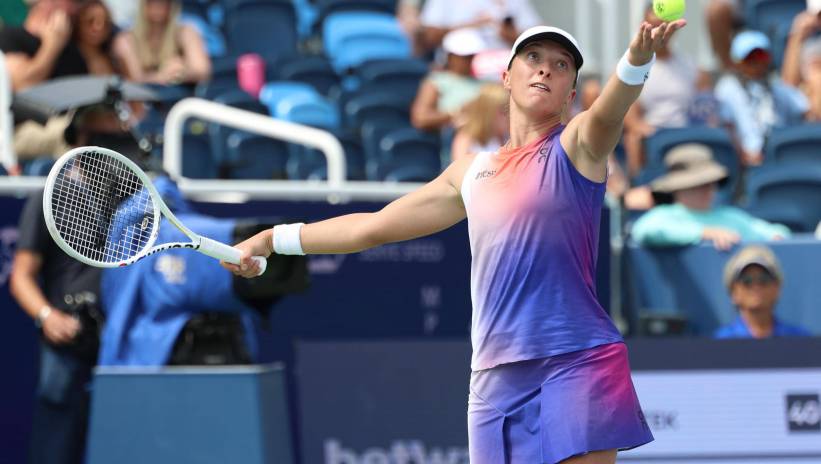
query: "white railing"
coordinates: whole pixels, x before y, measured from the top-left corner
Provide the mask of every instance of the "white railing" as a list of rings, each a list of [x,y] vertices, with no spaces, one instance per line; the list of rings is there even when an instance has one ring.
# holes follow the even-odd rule
[[[6,67],[5,56],[0,50],[0,163],[8,171],[15,167],[17,163],[15,154],[13,150],[13,116],[11,110],[12,95],[11,86],[11,80]]]

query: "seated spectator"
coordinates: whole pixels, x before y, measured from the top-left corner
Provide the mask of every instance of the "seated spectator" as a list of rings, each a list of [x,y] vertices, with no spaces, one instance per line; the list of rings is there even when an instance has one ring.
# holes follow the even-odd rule
[[[421,84],[411,108],[411,121],[414,127],[423,130],[436,130],[453,126],[454,119],[465,104],[475,98],[479,93],[482,83],[472,75],[472,62],[475,55],[485,49],[485,43],[476,29],[461,29],[448,33],[442,44],[448,55],[445,71],[432,71]]]
[[[451,151],[452,161],[481,152],[498,150],[505,142],[509,135],[509,121],[507,111],[509,95],[505,89],[499,84],[486,84],[481,89],[477,98],[465,105],[463,120],[454,137]]]
[[[733,37],[744,22],[741,9],[740,0],[711,0],[705,10],[705,18],[710,37],[712,48],[718,60],[720,69],[727,71],[734,69],[734,63],[730,56],[730,49]]]
[[[128,42],[120,36],[116,40],[111,14],[102,0],[86,0],[81,4],[76,13],[73,30],[74,34],[73,40],[78,48],[86,63],[90,74],[105,75],[118,74],[131,81],[140,74],[139,63],[134,52],[129,46]]]
[[[443,44],[444,37],[451,31],[464,28],[478,28],[489,49],[509,49],[521,32],[544,22],[533,8],[529,0],[425,0],[421,16],[424,44],[428,50],[434,50]]]
[[[783,81],[787,84],[801,89],[809,100],[809,112],[808,119],[815,121],[821,120],[821,36],[816,35],[821,29],[821,13],[812,11],[806,11],[795,17],[785,51],[781,74]]]
[[[19,91],[57,77],[87,73],[86,63],[76,46],[70,41],[71,33],[71,17],[76,10],[75,2],[68,0],[38,0],[31,7],[22,27],[5,27],[0,30],[0,48],[5,54],[6,65],[10,78],[13,92]]]
[[[753,338],[757,339],[786,336],[812,336],[810,332],[803,328],[783,323],[774,316],[774,310],[780,294],[783,277],[779,263],[773,252],[767,247],[759,245],[751,245],[742,249],[729,260],[724,269],[724,283],[739,314],[735,322],[717,329],[715,338]]]
[[[704,79],[703,74],[689,57],[682,53],[673,49],[668,41],[656,54],[656,61],[639,98],[631,107],[624,120],[624,142],[628,172],[631,177],[637,176],[645,164],[644,140],[652,135],[660,128],[682,128],[689,124],[688,113],[699,91],[699,79]],[[645,10],[644,20],[655,27],[663,23],[653,12],[652,4],[648,4]]]
[[[181,11],[181,6],[178,0],[141,0],[139,11],[133,30],[124,33],[130,47],[134,49],[139,60],[141,72],[137,79],[138,81],[169,85],[200,82],[209,79],[211,71],[211,63],[202,38],[194,27],[177,22]]]
[[[665,157],[667,173],[651,183],[651,188],[658,194],[672,195],[673,203],[655,206],[637,220],[632,228],[631,235],[640,244],[650,246],[681,246],[697,244],[703,241],[711,241],[718,250],[727,250],[740,241],[778,240],[790,236],[790,231],[786,226],[770,223],[752,216],[739,208],[728,206],[713,207],[713,203],[718,183],[728,178],[726,168],[714,161],[710,148],[700,144],[685,144],[673,148]]]
[[[723,75],[717,83],[715,92],[718,99],[728,109],[728,115],[737,133],[742,152],[742,164],[747,165],[760,165],[763,161],[763,149],[766,137],[774,127],[798,123],[805,119],[810,107],[805,96],[797,89],[786,84],[778,78],[770,79],[768,75],[772,59],[771,54],[771,44],[769,38],[761,32],[749,30],[739,33],[733,40],[731,48],[731,56],[737,71]]]

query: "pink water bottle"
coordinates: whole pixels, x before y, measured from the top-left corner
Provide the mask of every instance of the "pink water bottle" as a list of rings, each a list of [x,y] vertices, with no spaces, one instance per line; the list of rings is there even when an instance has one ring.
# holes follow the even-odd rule
[[[240,56],[237,60],[237,74],[239,87],[257,99],[259,93],[265,82],[265,63],[260,55],[252,53],[248,53]]]

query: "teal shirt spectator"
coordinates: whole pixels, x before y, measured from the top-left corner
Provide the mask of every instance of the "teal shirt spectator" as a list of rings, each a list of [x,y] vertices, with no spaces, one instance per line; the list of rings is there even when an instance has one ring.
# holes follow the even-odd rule
[[[787,226],[772,223],[759,219],[736,207],[724,206],[702,211],[692,210],[680,204],[656,206],[639,218],[634,225],[631,233],[634,240],[641,245],[654,246],[683,246],[701,243],[704,227],[719,227],[736,231],[743,241],[762,241],[788,237],[792,234]]]

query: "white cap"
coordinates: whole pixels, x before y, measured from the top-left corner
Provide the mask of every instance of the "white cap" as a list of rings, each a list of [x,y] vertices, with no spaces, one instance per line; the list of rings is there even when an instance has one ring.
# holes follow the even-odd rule
[[[508,62],[508,69],[509,69],[515,56],[525,45],[535,40],[545,39],[557,42],[568,50],[574,58],[577,71],[581,68],[584,60],[581,50],[575,38],[569,33],[562,29],[550,26],[536,26],[523,31],[516,40],[511,50]]]
[[[451,31],[444,36],[442,46],[445,51],[458,56],[468,56],[475,55],[487,49],[486,43],[480,33],[476,29],[470,28],[464,28]]]

